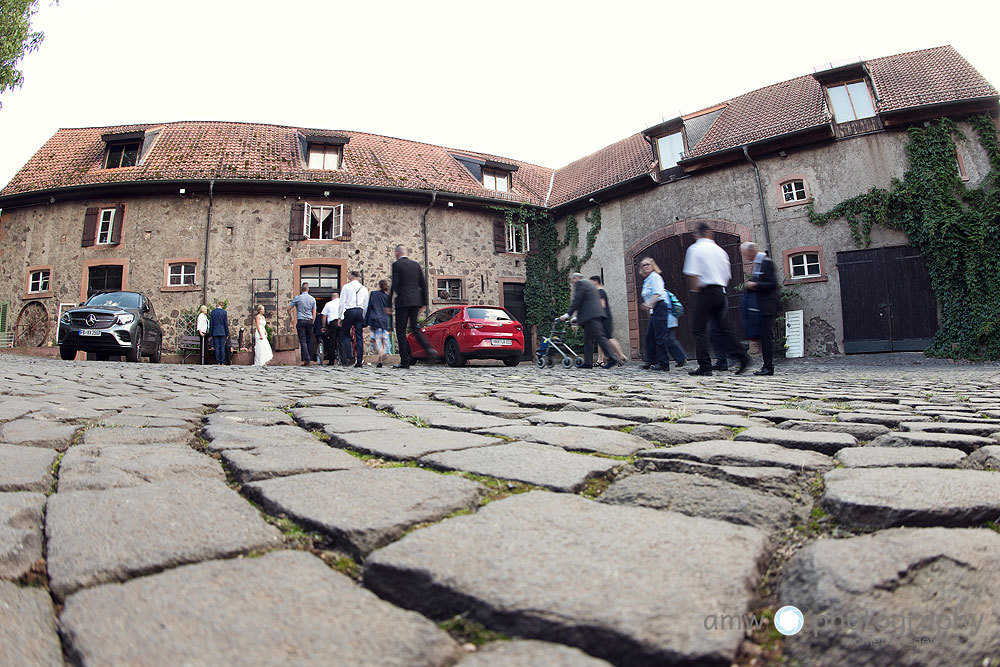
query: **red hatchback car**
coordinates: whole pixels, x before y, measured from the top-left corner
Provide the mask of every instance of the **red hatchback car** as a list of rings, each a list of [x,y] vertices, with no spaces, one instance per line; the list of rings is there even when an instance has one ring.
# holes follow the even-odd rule
[[[467,359],[500,359],[509,367],[519,364],[524,351],[523,327],[507,310],[496,306],[469,306],[463,305],[441,309],[434,312],[420,324],[420,329],[435,349],[442,353],[447,364],[454,367],[465,365]],[[407,337],[414,358],[426,361],[427,353],[410,332]]]

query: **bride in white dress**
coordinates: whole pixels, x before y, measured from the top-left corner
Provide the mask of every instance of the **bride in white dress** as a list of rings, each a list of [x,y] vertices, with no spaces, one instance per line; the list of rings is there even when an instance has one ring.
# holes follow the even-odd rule
[[[257,312],[254,322],[254,366],[264,366],[272,359],[273,355],[272,350],[267,338],[266,328],[266,320],[264,314],[264,305],[257,305]]]

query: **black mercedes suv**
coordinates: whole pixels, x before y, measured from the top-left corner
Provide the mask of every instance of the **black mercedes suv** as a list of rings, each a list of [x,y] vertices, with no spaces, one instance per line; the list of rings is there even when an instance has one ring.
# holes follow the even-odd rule
[[[58,330],[58,342],[62,359],[73,360],[78,350],[87,352],[90,359],[94,354],[99,361],[124,355],[127,361],[138,362],[141,356],[147,356],[151,363],[159,363],[161,358],[162,340],[162,330],[157,320],[150,300],[141,293],[117,291],[95,294],[79,307],[64,312],[61,317]]]

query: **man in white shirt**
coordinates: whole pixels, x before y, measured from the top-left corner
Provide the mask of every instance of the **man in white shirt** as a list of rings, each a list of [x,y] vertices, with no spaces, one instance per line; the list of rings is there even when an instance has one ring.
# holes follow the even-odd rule
[[[333,366],[339,360],[343,361],[340,346],[340,328],[339,324],[340,312],[340,301],[338,292],[334,291],[331,300],[327,302],[321,313],[323,330],[325,341],[325,355],[328,360],[326,365]]]
[[[339,324],[341,328],[341,340],[345,350],[351,351],[350,333],[353,328],[355,337],[354,346],[354,367],[363,367],[364,353],[364,340],[363,336],[364,316],[368,306],[369,296],[368,290],[360,281],[360,273],[352,270],[349,275],[351,281],[340,290],[340,307]],[[347,363],[351,363],[350,359],[346,359]]]
[[[740,364],[736,374],[743,374],[750,362],[750,358],[733,334],[725,319],[726,297],[724,290],[731,280],[730,258],[713,240],[711,229],[707,223],[700,223],[695,233],[696,242],[687,249],[683,272],[687,276],[694,303],[692,329],[695,340],[698,368],[689,372],[693,375],[712,376],[712,361],[706,327],[710,321],[718,335],[719,342],[725,354],[739,359]]]

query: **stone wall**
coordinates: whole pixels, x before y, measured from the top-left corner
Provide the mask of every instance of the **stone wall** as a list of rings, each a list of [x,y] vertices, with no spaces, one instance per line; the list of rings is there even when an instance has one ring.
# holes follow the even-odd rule
[[[87,265],[121,262],[125,289],[143,292],[150,296],[164,330],[164,349],[173,349],[180,312],[197,308],[202,301],[204,245],[209,204],[207,194],[56,202],[49,205],[4,210],[0,230],[0,302],[9,301],[11,322],[26,302],[27,267],[51,266],[51,294],[38,299],[48,310],[52,324],[49,339],[54,344],[59,303],[77,304],[85,296]],[[375,289],[380,278],[389,278],[395,244],[407,244],[412,259],[424,263],[421,220],[427,205],[356,199],[307,199],[310,203],[351,205],[352,231],[351,241],[289,241],[291,206],[301,200],[296,196],[215,194],[213,205],[207,276],[207,303],[227,298],[234,336],[241,326],[250,329],[251,279],[273,277],[279,279],[280,331],[287,334],[293,330],[285,308],[297,290],[295,266],[314,259],[340,264],[342,282],[347,282],[347,270],[360,270],[369,289]],[[493,211],[448,206],[443,198],[427,214],[432,299],[435,294],[434,279],[437,274],[464,278],[466,303],[500,303],[500,278],[524,280],[524,256],[493,252],[493,223],[500,215]],[[80,247],[86,208],[112,206],[123,202],[126,208],[120,245]],[[196,286],[180,288],[165,285],[165,260],[182,258],[197,261]]]
[[[786,279],[782,253],[795,248],[820,246],[826,280],[791,285],[797,296],[787,307],[805,311],[807,355],[839,354],[844,350],[839,279],[835,253],[857,249],[845,221],[835,221],[821,228],[809,223],[804,205],[779,206],[779,183],[793,177],[804,179],[819,211],[828,210],[839,202],[876,186],[888,188],[893,177],[902,177],[907,167],[905,149],[909,137],[900,130],[850,138],[818,146],[788,151],[785,157],[774,155],[758,160],[770,231],[771,251],[781,281]],[[708,220],[726,221],[751,228],[754,241],[764,246],[764,234],[753,167],[745,160],[618,199],[602,207],[606,224],[610,219],[620,232],[620,241],[601,231],[595,253],[603,265],[617,251],[621,276],[632,258],[623,255],[640,240],[677,221]],[[958,124],[969,140],[959,142],[958,152],[969,178],[970,186],[978,185],[989,169],[987,156],[970,124]],[[872,248],[909,244],[903,232],[877,227],[871,231]],[[628,307],[624,299],[615,298],[613,305],[617,336],[624,344],[629,338],[617,329],[628,320]],[[581,222],[581,237],[586,233]]]

